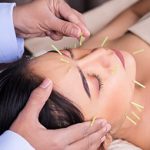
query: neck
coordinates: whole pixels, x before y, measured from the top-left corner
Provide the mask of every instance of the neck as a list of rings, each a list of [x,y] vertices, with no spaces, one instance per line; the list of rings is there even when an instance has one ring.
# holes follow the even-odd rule
[[[143,128],[146,127],[145,124],[145,118],[144,118],[146,113],[147,113],[146,109],[146,105],[147,105],[145,101],[145,89],[144,89],[137,87],[136,86],[134,94],[133,101],[140,105],[144,106],[144,109],[137,109],[132,103],[130,109],[127,115],[135,122],[133,124],[133,122],[126,119],[121,127],[113,136],[114,139],[117,138],[126,140],[132,143],[141,147],[142,143],[143,138],[144,139],[141,135],[143,135]],[[138,117],[138,118],[134,115],[133,114],[133,113],[137,115]],[[136,134],[136,139],[135,137]],[[145,142],[144,140],[143,143]]]

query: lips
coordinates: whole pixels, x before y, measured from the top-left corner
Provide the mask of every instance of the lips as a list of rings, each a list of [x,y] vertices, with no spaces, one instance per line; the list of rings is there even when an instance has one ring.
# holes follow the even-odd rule
[[[124,58],[122,54],[119,50],[114,50],[115,53],[120,60],[124,68],[125,68],[125,62]]]

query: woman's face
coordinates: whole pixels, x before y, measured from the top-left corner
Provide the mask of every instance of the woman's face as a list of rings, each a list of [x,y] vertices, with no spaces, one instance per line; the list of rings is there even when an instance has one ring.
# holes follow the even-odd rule
[[[95,116],[99,118],[106,118],[112,126],[117,127],[121,126],[130,107],[130,102],[132,99],[133,94],[134,86],[133,80],[135,80],[135,62],[132,56],[122,50],[121,53],[124,59],[123,61],[121,54],[113,50],[108,50],[101,48],[98,49],[90,50],[73,49],[71,52],[67,50],[62,50],[63,55],[59,55],[58,53],[50,52],[32,60],[30,67],[33,72],[45,78],[46,77],[50,78],[54,84],[54,89],[56,90],[69,99],[78,107],[83,114],[86,120],[91,120]]]

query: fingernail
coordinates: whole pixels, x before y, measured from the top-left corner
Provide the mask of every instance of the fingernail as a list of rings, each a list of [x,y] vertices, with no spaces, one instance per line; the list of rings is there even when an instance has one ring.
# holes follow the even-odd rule
[[[78,37],[76,38],[80,37],[81,33],[81,30],[76,28],[73,28],[71,32],[71,35],[74,37]]]
[[[52,84],[52,81],[50,79],[46,79],[41,83],[40,87],[44,89],[48,87]]]
[[[106,132],[110,131],[111,130],[111,126],[112,125],[108,124],[106,126]]]

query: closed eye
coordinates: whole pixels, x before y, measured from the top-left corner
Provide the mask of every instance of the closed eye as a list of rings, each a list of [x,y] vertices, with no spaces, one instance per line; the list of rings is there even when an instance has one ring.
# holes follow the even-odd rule
[[[97,80],[99,91],[101,90],[103,84],[99,76],[95,74],[91,75]]]
[[[91,84],[90,88],[93,88],[91,89],[99,93],[101,90],[103,86],[103,84],[99,76],[100,75],[94,74],[87,74],[88,81],[91,83],[90,86]]]

